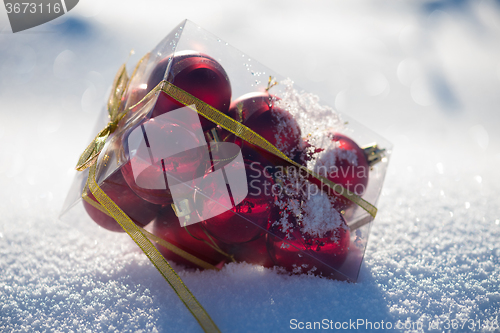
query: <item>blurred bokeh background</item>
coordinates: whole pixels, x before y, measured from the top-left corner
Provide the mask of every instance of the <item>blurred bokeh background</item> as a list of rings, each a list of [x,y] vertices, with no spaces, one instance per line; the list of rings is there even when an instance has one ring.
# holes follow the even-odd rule
[[[414,320],[427,324],[435,319],[498,319],[500,304],[499,283],[500,183],[500,1],[487,0],[383,1],[217,1],[116,1],[83,0],[66,15],[38,27],[12,34],[5,8],[0,8],[0,311],[0,329],[29,330],[61,326],[65,330],[159,330],[187,331],[199,329],[165,284],[129,241],[87,224],[68,225],[56,219],[74,175],[73,166],[87,144],[118,67],[128,59],[129,69],[176,25],[187,18],[286,77],[394,143],[393,157],[358,284],[353,285],[317,279],[288,278],[243,265],[236,265],[217,276],[210,273],[187,273],[183,276],[223,329],[230,331],[287,330],[292,315],[309,321],[328,317],[344,320],[366,315],[373,320]],[[111,312],[96,319],[106,309]]]

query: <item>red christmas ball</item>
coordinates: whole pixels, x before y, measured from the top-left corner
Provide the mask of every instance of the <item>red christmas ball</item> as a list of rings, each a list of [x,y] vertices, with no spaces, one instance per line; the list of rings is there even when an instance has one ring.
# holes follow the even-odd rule
[[[272,193],[273,180],[260,164],[253,164],[250,160],[243,163],[233,164],[231,168],[244,168],[246,173],[246,179],[236,187],[231,185],[225,186],[213,181],[210,172],[206,175],[201,185],[201,190],[195,194],[195,205],[202,220],[206,216],[214,216],[202,222],[209,233],[222,242],[233,244],[248,242],[256,239],[262,235],[268,227],[268,222],[271,207],[275,199]],[[217,210],[223,212],[215,216],[210,213]],[[235,171],[225,167],[226,173]],[[248,192],[241,190],[248,185]]]
[[[153,234],[161,238],[183,250],[208,263],[218,267],[231,259],[216,250],[213,246],[215,246],[213,242],[220,248],[226,251],[228,246],[212,238],[212,241],[206,234],[201,223],[194,224],[183,227],[180,225],[179,220],[170,206],[167,206],[160,211],[153,224]],[[158,251],[167,259],[190,268],[201,268],[194,263],[176,254],[160,245],[157,245]]]
[[[350,241],[350,236],[349,229],[342,216],[338,214],[340,225],[333,228],[325,232],[320,235],[316,234],[312,235],[308,232],[305,232],[302,224],[297,222],[296,218],[290,213],[285,211],[280,215],[288,214],[287,223],[283,223],[283,218],[279,222],[273,224],[267,237],[267,244],[270,255],[276,265],[285,268],[288,272],[301,274],[306,273],[325,276],[330,276],[336,274],[331,268],[337,269],[342,265],[346,258],[348,253]]]
[[[241,123],[246,122],[252,115],[259,115],[264,112],[269,111],[277,98],[267,93],[259,92],[252,93],[249,93],[242,96],[232,102],[227,115]],[[257,150],[252,146],[244,143],[244,140],[221,128],[221,139],[226,142],[233,142],[242,148],[244,158],[254,161],[258,161],[265,164],[270,162],[263,156],[261,152]]]
[[[353,140],[342,134],[331,132],[329,136],[335,144],[335,148],[326,151],[318,158],[315,168],[316,172],[346,189],[360,196],[364,194],[368,183],[369,171],[370,170],[366,156],[364,152]],[[329,194],[335,195],[336,199],[335,208],[340,211],[344,210],[351,206],[353,202],[345,198],[332,189],[328,189]]]
[[[121,169],[125,180],[132,190],[143,199],[156,204],[171,204],[173,201],[171,187],[176,184],[175,196],[193,193],[193,179],[203,176],[206,169],[206,164],[209,160],[207,148],[197,135],[182,125],[165,121],[161,117],[152,119],[131,129],[125,136],[123,143],[125,155],[128,161]]]
[[[266,235],[263,235],[258,238],[252,241],[235,245],[233,251],[234,259],[239,262],[242,261],[252,264],[258,265],[269,268],[274,266],[274,263],[272,259],[269,254],[267,246]]]
[[[142,199],[131,190],[125,181],[120,171],[117,171],[109,176],[100,186],[103,191],[109,196],[111,200],[119,206],[131,219],[136,224],[143,227],[153,220],[162,206],[153,204]],[[122,227],[110,216],[92,205],[84,199],[83,204],[88,214],[97,224],[106,229],[118,232],[123,232]],[[87,193],[88,198],[97,204],[98,202],[89,190]]]
[[[149,91],[164,79],[169,62],[171,61],[171,65],[166,80],[222,112],[227,113],[229,108],[231,97],[231,87],[228,76],[223,68],[216,60],[209,56],[204,54],[192,51],[186,51],[177,53],[160,61],[150,75],[147,85]],[[162,92],[159,96],[155,106],[150,117],[155,117],[162,114],[185,106]],[[202,116],[199,116],[204,131],[214,128],[216,125]]]
[[[302,141],[300,128],[297,122],[289,112],[283,109],[274,106],[263,112],[256,112],[242,123],[251,129],[261,136],[276,147],[291,159],[296,159],[301,153],[302,149],[301,145]],[[248,146],[252,148],[256,147],[245,141],[243,145],[244,150]]]
[[[273,95],[271,95],[265,92],[251,92],[253,93],[248,93],[240,97],[232,102],[229,109],[228,116],[240,122],[244,122],[248,120],[251,116],[258,116],[264,112],[268,111],[273,108],[274,102],[280,99]]]
[[[285,110],[275,106],[275,102],[281,100],[277,97],[267,93],[257,92],[243,95],[231,103],[230,109],[228,115],[254,131],[279,149],[289,157],[295,160],[301,157],[303,148],[300,129],[297,123],[291,114]],[[273,157],[261,149],[226,131],[222,130],[221,135],[222,140],[229,142],[234,142],[242,147],[243,156],[249,160],[258,161],[264,164],[268,164],[271,160],[279,164],[279,160],[275,161]]]

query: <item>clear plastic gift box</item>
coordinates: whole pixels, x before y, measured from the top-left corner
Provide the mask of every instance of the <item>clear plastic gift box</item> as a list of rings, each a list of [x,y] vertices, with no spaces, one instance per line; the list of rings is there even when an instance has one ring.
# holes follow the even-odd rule
[[[291,80],[276,73],[189,21],[184,21],[139,62],[122,88],[116,107],[121,116],[113,128],[95,162],[96,182],[102,190],[155,245],[166,260],[187,268],[202,269],[221,269],[226,263],[242,261],[275,269],[287,274],[311,274],[328,278],[356,281],[363,258],[391,152],[391,145],[385,139],[329,106],[327,95],[325,100],[300,88]],[[104,228],[123,233],[123,228],[93,194],[88,185],[89,168],[77,173],[63,209],[63,216],[70,221],[72,214],[84,214]],[[101,130],[110,120],[105,109],[96,127]]]

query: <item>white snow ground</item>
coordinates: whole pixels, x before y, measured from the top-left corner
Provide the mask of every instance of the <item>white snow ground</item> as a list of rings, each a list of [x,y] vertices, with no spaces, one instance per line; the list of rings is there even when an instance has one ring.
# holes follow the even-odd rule
[[[266,65],[287,76],[393,142],[395,148],[358,283],[348,283],[303,276],[286,276],[250,265],[232,263],[220,272],[180,272],[182,278],[224,332],[278,332],[291,330],[290,321],[305,322],[332,320],[334,324],[366,319],[374,325],[391,322],[394,331],[497,331],[500,311],[500,172],[500,5],[498,1],[330,1],[218,2],[218,6],[203,1],[165,2],[137,2],[82,0],[68,15],[28,31],[12,35],[4,9],[0,9],[0,153],[0,332],[60,331],[65,332],[129,331],[160,332],[201,332],[199,326],[159,274],[126,235],[113,234],[83,220],[68,224],[57,219],[73,175],[72,168],[86,143],[117,68],[133,47],[132,64],[184,18],[190,19]],[[358,331],[369,331],[363,324]]]

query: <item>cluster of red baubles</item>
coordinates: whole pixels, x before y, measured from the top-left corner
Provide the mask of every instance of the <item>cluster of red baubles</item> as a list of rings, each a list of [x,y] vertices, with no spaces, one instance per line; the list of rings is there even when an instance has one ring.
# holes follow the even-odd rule
[[[288,207],[280,209],[276,203],[279,196],[272,190],[279,182],[272,173],[278,165],[284,166],[285,162],[217,126],[203,117],[192,123],[157,123],[154,118],[184,106],[161,91],[147,119],[137,125],[157,139],[165,138],[166,159],[149,161],[138,175],[131,164],[147,160],[149,156],[134,156],[127,145],[126,132],[122,139],[121,149],[128,162],[104,181],[100,188],[138,225],[143,227],[153,221],[152,232],[173,245],[217,267],[232,260],[243,261],[268,267],[279,266],[293,272],[329,275],[327,267],[339,268],[346,259],[350,242],[349,230],[342,217],[342,226],[329,231],[321,237],[314,237],[302,231],[302,226]],[[290,113],[275,104],[279,99],[268,92],[249,93],[231,101],[231,85],[226,72],[215,59],[200,53],[187,52],[167,57],[158,63],[149,76],[146,89],[140,93],[141,97],[165,79],[251,129],[277,147],[291,159],[303,165],[321,150],[313,147],[302,135],[298,124]],[[236,204],[225,195],[231,189],[217,187],[207,176],[218,167],[217,152],[208,146],[212,162],[207,164],[202,149],[189,149],[203,144],[195,132],[213,135],[214,130],[220,141],[237,144],[244,159],[239,167],[244,168],[249,186],[248,195]],[[368,164],[363,150],[345,135],[330,133],[331,140],[336,144],[335,150],[349,150],[354,158],[346,158],[334,153],[334,159],[325,159],[324,166],[335,172],[321,174],[355,193],[361,194],[368,182]],[[210,202],[232,207],[223,213],[193,224],[182,227],[172,206],[173,196],[166,180],[166,172],[186,186],[185,196],[190,196],[192,215],[210,209]],[[93,204],[84,200],[84,206],[94,221],[104,228],[114,231],[122,231],[121,227],[101,209],[91,193],[86,193]],[[158,245],[159,250],[167,259],[188,267],[198,267],[193,263]],[[352,203],[333,191],[330,194],[332,206],[339,211],[346,211]],[[359,173],[341,172],[354,167],[366,169],[362,177]],[[276,220],[287,219],[291,227],[285,231]],[[183,152],[171,156],[169,148]],[[194,185],[193,180],[201,177],[201,181]],[[168,76],[164,77],[169,65]]]

